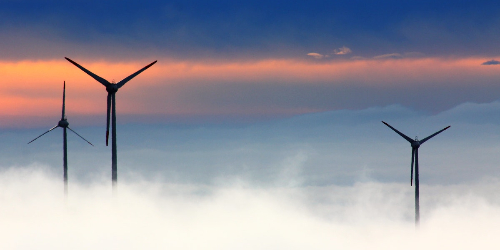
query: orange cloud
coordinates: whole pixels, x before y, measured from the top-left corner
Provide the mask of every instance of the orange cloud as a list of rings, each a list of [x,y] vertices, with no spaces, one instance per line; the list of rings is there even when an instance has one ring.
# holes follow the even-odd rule
[[[161,62],[156,69],[156,74],[160,74],[160,78],[173,82],[188,82],[193,83],[207,81],[230,81],[264,83],[274,81],[294,83],[301,82],[333,82],[337,84],[345,84],[356,81],[364,85],[375,85],[393,84],[399,82],[403,84],[409,80],[417,81],[444,80],[463,79],[463,77],[475,77],[479,75],[499,76],[498,71],[481,67],[482,58],[450,59],[427,58],[387,60],[382,61],[374,60],[331,61],[323,63],[289,60],[270,60],[250,62],[215,63],[199,62]]]
[[[368,87],[385,88],[396,87],[400,88],[425,87],[440,84],[446,87],[452,87],[479,84],[492,84],[491,79],[499,79],[500,71],[493,67],[480,66],[485,58],[409,58],[396,60],[347,60],[323,62],[317,62],[294,60],[271,60],[238,62],[176,61],[161,58],[158,63],[135,78],[117,93],[117,107],[119,114],[206,114],[289,114],[319,111],[323,109],[300,104],[300,100],[288,107],[285,101],[274,106],[264,101],[264,98],[273,99],[274,90],[277,95],[286,90],[288,86],[304,89],[325,86],[360,88]],[[104,87],[89,76],[63,59],[56,61],[42,61],[0,62],[0,71],[2,75],[0,82],[0,116],[59,116],[61,106],[62,82],[67,81],[67,109],[69,114],[101,115],[105,113],[106,93]],[[118,81],[141,68],[150,62],[130,63],[88,62],[75,60],[80,64],[109,81]],[[257,97],[262,96],[261,100],[239,102],[238,94],[243,98],[248,88],[261,93],[254,93]],[[203,92],[193,96],[189,92],[197,92],[201,88],[212,91],[211,96],[205,97]],[[222,100],[230,97],[234,99],[229,102]]]

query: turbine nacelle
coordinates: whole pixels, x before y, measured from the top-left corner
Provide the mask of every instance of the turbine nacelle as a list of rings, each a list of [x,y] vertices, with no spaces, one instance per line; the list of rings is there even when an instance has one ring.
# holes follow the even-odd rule
[[[115,83],[111,83],[106,86],[106,91],[111,94],[116,93],[119,88],[117,84]]]
[[[74,133],[82,139],[88,143],[93,146],[93,144],[91,143],[76,132],[69,127],[69,123],[67,120],[65,113],[65,83],[64,81],[63,94],[63,98],[62,113],[62,117],[61,119],[56,126],[52,127],[52,128],[34,139],[27,143],[29,144],[49,132],[57,128],[58,127],[64,128],[65,133],[66,135],[66,129],[68,129]]]
[[[59,121],[58,124],[59,127],[66,128],[69,126],[69,122],[65,119],[63,119]]]
[[[412,142],[411,143],[411,147],[414,148],[419,148],[421,144],[420,141],[418,141],[417,137],[416,140]]]

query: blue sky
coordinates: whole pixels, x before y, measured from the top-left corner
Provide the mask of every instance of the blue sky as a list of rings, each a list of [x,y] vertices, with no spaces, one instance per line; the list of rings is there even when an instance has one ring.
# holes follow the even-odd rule
[[[391,53],[418,52],[428,55],[449,56],[489,56],[498,54],[496,47],[499,5],[494,1],[438,1],[298,1],[291,3],[287,1],[160,1],[136,2],[96,1],[3,1],[1,12],[3,38],[12,49],[1,51],[2,58],[19,59],[61,58],[57,54],[63,52],[70,53],[72,48],[87,58],[130,60],[148,56],[153,53],[157,56],[167,56],[180,59],[193,58],[208,58],[239,59],[276,57],[281,58],[298,58],[311,51],[326,52],[345,45],[354,51],[353,55],[368,57]],[[15,42],[27,38],[26,44]]]

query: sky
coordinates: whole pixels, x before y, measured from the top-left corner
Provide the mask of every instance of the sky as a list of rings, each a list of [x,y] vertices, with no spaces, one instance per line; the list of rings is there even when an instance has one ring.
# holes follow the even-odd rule
[[[42,246],[52,249],[118,248],[123,249],[366,249],[389,249],[414,248],[496,249],[495,235],[500,216],[500,198],[495,194],[500,185],[498,170],[500,132],[500,53],[499,49],[500,5],[494,1],[343,1],[86,1],[12,1],[0,1],[0,160],[0,249],[31,249]],[[109,81],[118,82],[153,61],[159,61],[117,91],[118,196],[111,196],[110,148],[105,146],[106,93],[103,86],[63,58],[68,57]],[[410,137],[423,138],[447,126],[452,126],[420,147],[421,227],[416,231],[413,222],[413,188],[410,183],[411,146],[383,124],[384,120]],[[62,82],[66,82],[66,113],[71,127],[96,146],[92,147],[69,131],[69,196],[65,201],[62,191],[62,130],[58,128],[29,145],[25,144],[57,124],[61,116]]]
[[[68,81],[68,96],[72,95],[75,114],[95,116],[102,114],[102,87],[63,58],[68,57],[108,80],[118,81],[156,59],[160,62],[120,91],[118,109],[122,115],[148,115],[165,122],[208,122],[214,117],[228,121],[249,121],[344,109],[354,110],[397,104],[433,114],[447,110],[465,102],[488,103],[497,99],[497,60],[498,8],[494,1],[457,1],[452,5],[445,1],[298,1],[292,4],[285,1],[152,1],[144,2],[88,1],[75,2],[53,1],[2,1],[0,27],[3,48],[0,52],[0,70],[3,74],[1,94],[5,104],[0,111],[0,116],[46,116],[55,112],[62,81]]]

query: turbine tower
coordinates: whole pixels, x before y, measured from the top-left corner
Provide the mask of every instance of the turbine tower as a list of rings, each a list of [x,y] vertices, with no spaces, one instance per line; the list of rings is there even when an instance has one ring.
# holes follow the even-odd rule
[[[415,162],[415,223],[418,227],[420,219],[419,202],[419,177],[418,166],[419,168],[418,159],[418,150],[421,145],[428,140],[440,133],[449,128],[451,126],[448,126],[441,130],[419,141],[416,136],[415,140],[414,140],[399,131],[387,123],[383,121],[382,122],[406,140],[411,143],[412,150],[411,173],[411,186],[413,183],[413,166]]]
[[[119,88],[123,87],[123,85],[139,74],[150,67],[157,62],[156,60],[138,71],[125,78],[117,83],[111,83],[103,78],[93,73],[72,60],[66,57],[64,58],[99,82],[105,87],[108,93],[107,98],[107,114],[106,137],[106,146],[108,146],[109,131],[110,121],[110,109],[111,111],[112,135],[112,182],[113,192],[116,193],[117,177],[117,154],[116,131],[116,116],[115,99],[115,95]]]
[[[84,140],[88,143],[93,146],[94,145],[81,136],[76,132],[70,128],[65,113],[65,83],[64,81],[63,93],[63,97],[62,114],[61,119],[56,126],[55,126],[49,130],[27,143],[29,144],[44,135],[58,127],[64,128],[63,129],[63,158],[64,180],[64,192],[65,196],[67,196],[68,190],[68,184],[67,163],[67,130],[65,129],[68,129]]]

